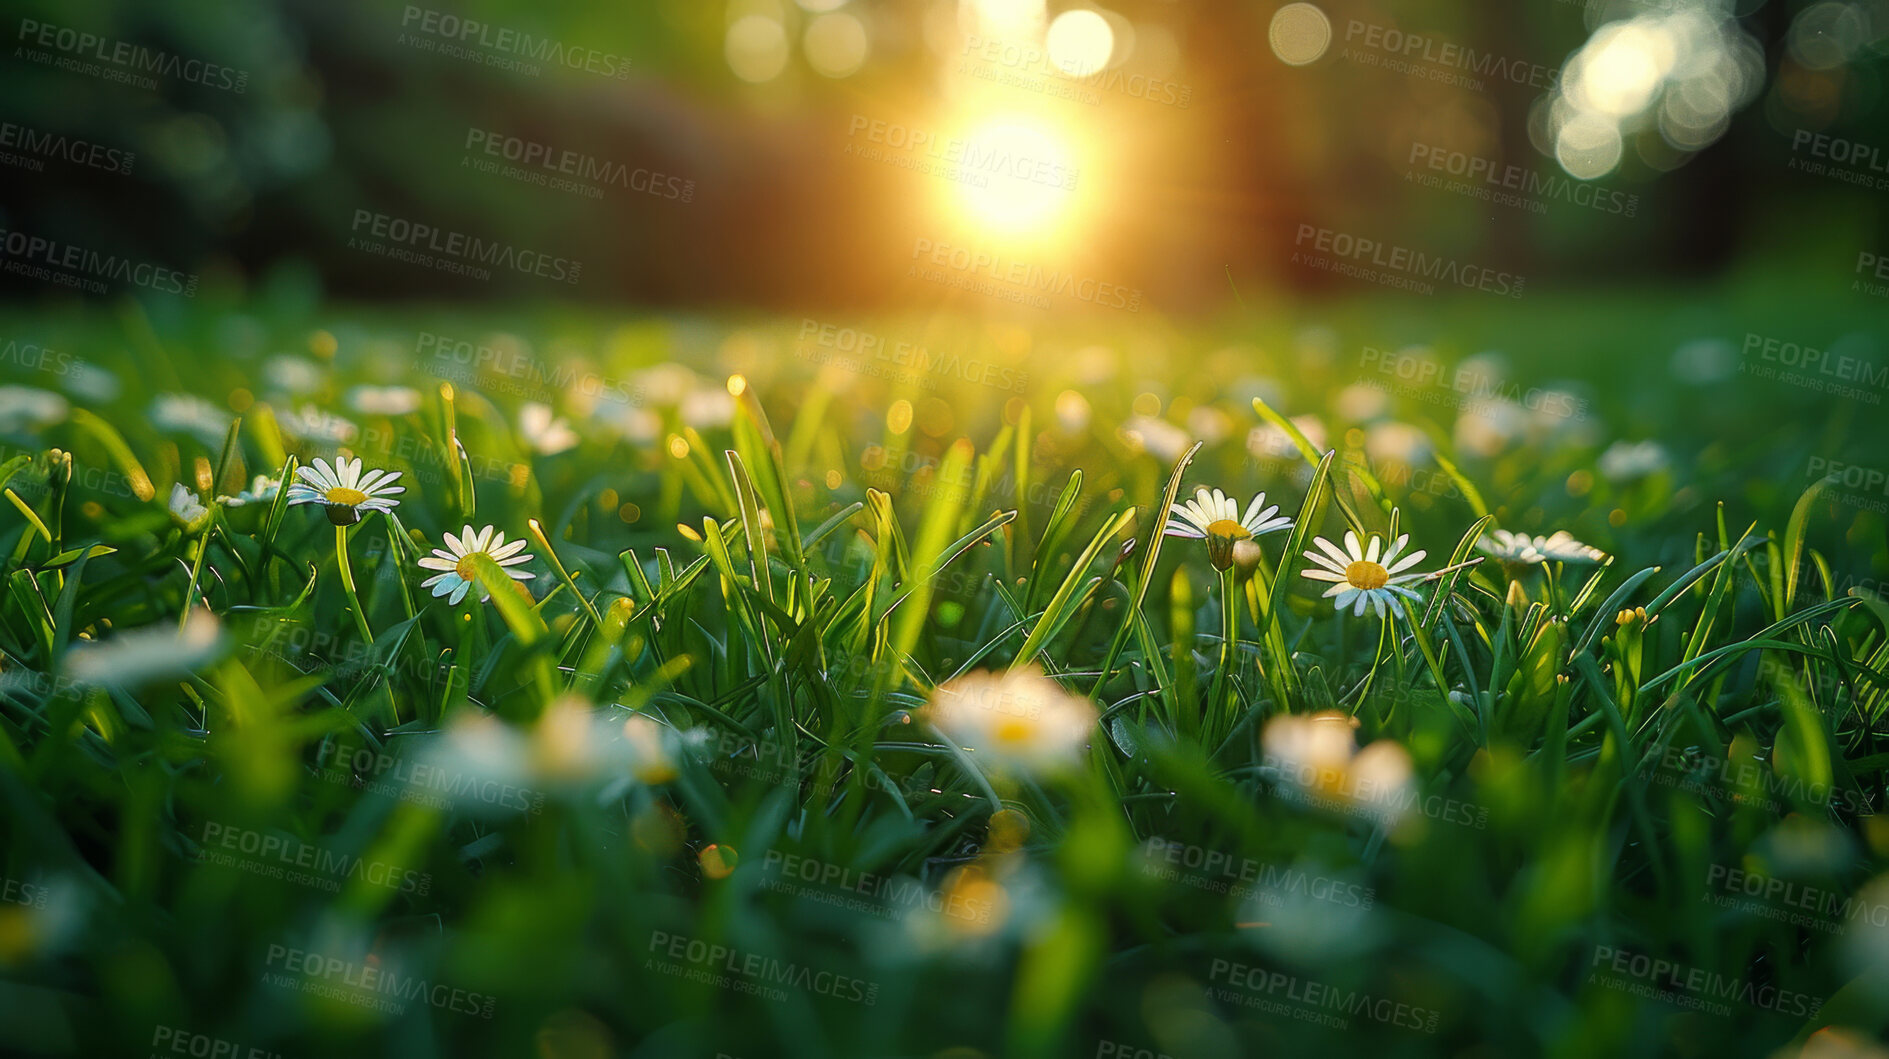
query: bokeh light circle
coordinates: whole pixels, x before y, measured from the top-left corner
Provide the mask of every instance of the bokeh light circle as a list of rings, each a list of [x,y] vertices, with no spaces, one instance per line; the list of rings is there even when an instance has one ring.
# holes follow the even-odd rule
[[[1114,48],[1114,33],[1107,20],[1093,10],[1075,9],[1059,14],[1050,25],[1045,41],[1050,62],[1064,73],[1074,77],[1092,76],[1106,68]]]
[[[751,83],[764,83],[777,77],[787,65],[789,49],[784,27],[778,20],[761,15],[746,15],[728,26],[724,44],[725,56],[731,70],[738,78]]]
[[[1269,41],[1274,54],[1287,65],[1300,66],[1309,64],[1321,58],[1328,48],[1332,37],[1331,23],[1323,11],[1311,3],[1297,2],[1285,5],[1276,12],[1270,24]]]
[[[803,37],[803,48],[809,65],[822,76],[835,79],[847,77],[856,72],[864,65],[870,49],[866,27],[850,13],[822,14],[811,21]]]

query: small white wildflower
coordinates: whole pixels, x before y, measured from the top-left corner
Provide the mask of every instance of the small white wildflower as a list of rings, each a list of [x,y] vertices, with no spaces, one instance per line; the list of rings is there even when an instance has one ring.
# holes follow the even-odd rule
[[[375,469],[362,474],[362,459],[338,459],[332,467],[323,459],[318,458],[313,465],[299,468],[297,482],[290,486],[290,505],[314,503],[324,504],[331,523],[344,526],[360,522],[363,512],[390,511],[400,503],[390,497],[404,492],[404,486],[392,485],[402,474]]]
[[[580,437],[563,417],[555,417],[550,405],[537,402],[523,404],[518,415],[519,433],[529,447],[541,455],[554,455],[576,447],[580,441]]]
[[[483,553],[503,568],[518,566],[531,560],[533,556],[521,553],[528,543],[522,539],[507,543],[504,533],[489,525],[477,532],[468,524],[457,539],[450,533],[445,536],[446,548],[433,550],[433,555],[417,560],[422,568],[441,572],[423,582],[421,587],[431,589],[434,597],[450,596],[449,604],[457,606],[477,581],[474,559]],[[506,569],[506,573],[515,580],[527,580],[536,576],[528,571]],[[479,601],[484,602],[491,598],[482,584]]]

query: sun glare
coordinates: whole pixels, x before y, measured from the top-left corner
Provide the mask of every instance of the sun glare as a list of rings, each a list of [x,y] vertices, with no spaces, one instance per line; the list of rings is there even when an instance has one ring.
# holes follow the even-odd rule
[[[997,118],[976,125],[961,137],[961,155],[953,184],[958,212],[990,235],[1046,237],[1068,217],[1081,175],[1071,149],[1064,139],[1040,125],[1025,120]]]

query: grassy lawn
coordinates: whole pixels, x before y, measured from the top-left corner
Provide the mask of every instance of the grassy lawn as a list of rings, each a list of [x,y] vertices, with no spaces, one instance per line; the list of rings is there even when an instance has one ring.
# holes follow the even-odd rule
[[[1552,296],[1243,303],[1226,318],[994,322],[942,316],[638,316],[549,307],[333,307],[286,280],[189,302],[4,312],[0,504],[0,1042],[41,1055],[1096,1056],[1762,1055],[1889,1028],[1889,826],[1883,825],[1889,561],[1881,303],[1821,284]]]

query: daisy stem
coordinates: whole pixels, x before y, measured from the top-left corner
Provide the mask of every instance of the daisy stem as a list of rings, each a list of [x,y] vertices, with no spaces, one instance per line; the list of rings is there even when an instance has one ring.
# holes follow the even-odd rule
[[[196,591],[207,552],[208,542],[208,526],[205,533],[197,538],[196,554],[193,561],[191,572],[179,618],[178,629],[181,634],[191,613],[192,598]]]
[[[366,643],[371,646],[374,640],[365,618],[352,575],[347,543],[346,526],[335,526],[337,565],[344,590],[349,600],[357,628]]]
[[[1221,572],[1222,622],[1222,644],[1216,684],[1216,704],[1230,721],[1234,711],[1232,673],[1237,653],[1237,644],[1239,609],[1235,569],[1230,566]]]

